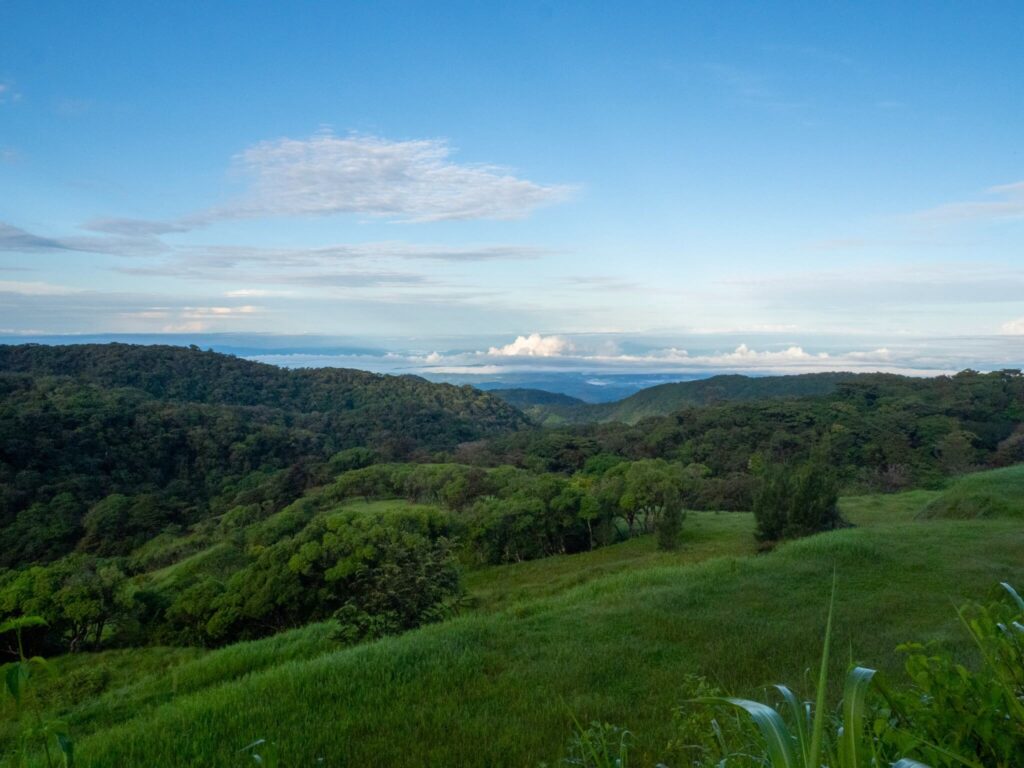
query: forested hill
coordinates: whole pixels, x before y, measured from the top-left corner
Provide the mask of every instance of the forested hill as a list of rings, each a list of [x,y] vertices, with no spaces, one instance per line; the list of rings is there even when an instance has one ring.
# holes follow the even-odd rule
[[[198,349],[113,345],[0,347],[0,566],[51,559],[69,552],[90,536],[99,518],[86,513],[111,493],[133,497],[133,524],[117,533],[130,545],[172,525],[185,526],[209,516],[214,501],[244,481],[254,485],[272,477],[284,499],[319,481],[322,473],[346,467],[345,449],[371,448],[375,459],[427,458],[463,443],[516,430],[526,424],[524,415],[491,395],[472,388],[430,383],[416,377],[393,377],[341,369],[287,370]]]
[[[66,376],[107,388],[131,388],[161,400],[224,405],[259,406],[305,413],[331,411],[378,411],[382,418],[405,416],[412,411],[438,414],[469,427],[473,437],[522,425],[522,417],[498,399],[471,387],[432,383],[415,376],[393,376],[343,368],[285,369],[193,347],[150,346],[113,343],[57,346],[36,345],[0,346],[0,373],[26,373],[35,376]],[[440,444],[452,445],[442,434]],[[403,417],[400,427],[408,429]]]
[[[524,411],[539,423],[556,424],[562,422],[579,423],[615,421],[632,424],[651,417],[669,415],[685,407],[711,405],[727,402],[828,395],[834,393],[840,383],[852,381],[870,375],[842,372],[827,372],[780,376],[753,377],[741,375],[721,375],[701,380],[663,384],[650,387],[616,402],[591,404],[564,396],[552,395],[532,390],[491,390],[495,394]]]
[[[575,414],[582,414],[589,405],[584,401],[566,394],[531,388],[488,389],[488,392],[525,413],[536,423],[543,424],[550,419],[558,422],[583,420],[575,418]]]

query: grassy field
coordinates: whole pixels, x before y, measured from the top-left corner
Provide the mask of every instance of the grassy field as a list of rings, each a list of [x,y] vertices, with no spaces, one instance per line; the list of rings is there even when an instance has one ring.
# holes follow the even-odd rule
[[[836,673],[853,657],[897,675],[902,665],[893,647],[904,640],[939,640],[970,658],[971,647],[957,624],[953,605],[968,599],[989,597],[1000,579],[1024,584],[1024,530],[1013,517],[964,520],[922,518],[921,511],[941,497],[938,491],[843,499],[843,512],[858,526],[786,545],[769,554],[755,555],[748,514],[691,514],[679,553],[657,553],[652,540],[642,539],[595,552],[483,570],[466,575],[476,608],[458,619],[379,642],[338,650],[325,624],[213,652],[171,651],[169,672],[155,669],[161,649],[101,655],[92,666],[119,665],[125,670],[101,692],[67,710],[79,738],[78,757],[83,766],[235,766],[252,760],[238,750],[259,737],[274,743],[285,765],[530,766],[557,759],[572,729],[572,718],[605,720],[630,727],[639,739],[641,765],[651,764],[671,735],[671,709],[687,697],[686,676],[699,672],[734,693],[757,693],[759,686],[780,680],[803,687],[806,671],[818,658],[832,569],[839,569]],[[61,663],[84,666],[87,656]]]
[[[487,611],[501,609],[520,601],[555,595],[570,588],[613,574],[656,567],[698,563],[715,557],[748,555],[757,551],[753,537],[754,523],[752,515],[745,513],[690,512],[687,516],[681,546],[677,552],[658,551],[655,536],[644,536],[616,545],[574,555],[563,555],[525,562],[479,569],[466,574],[465,582],[473,607]]]
[[[950,485],[948,489],[929,503],[921,512],[922,516],[930,518],[969,519],[1000,517],[1024,519],[1024,466],[1018,465],[988,472],[963,476]]]

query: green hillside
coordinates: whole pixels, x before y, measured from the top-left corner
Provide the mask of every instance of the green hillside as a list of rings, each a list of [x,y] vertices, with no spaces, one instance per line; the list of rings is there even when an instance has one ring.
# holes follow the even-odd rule
[[[279,507],[352,463],[342,455],[334,466],[328,463],[346,449],[361,448],[368,455],[358,460],[429,458],[432,452],[453,451],[458,445],[522,428],[528,423],[521,413],[492,395],[470,388],[431,383],[415,377],[385,376],[341,369],[287,370],[221,354],[177,347],[112,344],[59,346],[0,346],[0,567],[51,560],[76,549],[103,555],[121,555],[170,526],[185,527],[230,509],[239,492]]]
[[[754,377],[739,375],[721,375],[702,380],[663,384],[648,388],[618,402],[588,406],[584,413],[587,421],[618,421],[632,424],[646,418],[671,414],[687,406],[701,406],[733,401],[747,401],[780,398],[817,396],[834,393],[839,383],[856,380],[858,374],[826,372],[783,376]]]
[[[737,377],[693,391],[707,402],[632,425],[615,421],[540,428],[507,403],[472,389],[345,371],[291,372],[191,349],[113,346],[88,349],[5,348],[0,383],[0,623],[40,616],[19,642],[10,623],[0,634],[0,652],[20,647],[54,659],[55,677],[33,678],[27,701],[67,723],[83,766],[233,765],[252,759],[240,750],[257,741],[264,760],[280,764],[529,765],[559,759],[575,718],[619,723],[637,733],[640,765],[659,761],[671,736],[671,708],[694,693],[694,674],[741,695],[779,679],[799,685],[820,648],[823,611],[834,565],[838,567],[841,647],[899,677],[898,642],[940,640],[969,663],[974,656],[949,606],[1024,575],[1020,501],[1024,470],[1024,377],[1014,370],[922,380],[880,375],[836,382],[827,394],[792,396],[829,378],[769,382]],[[0,756],[10,748],[29,720],[0,702]],[[565,398],[520,392],[522,405]]]
[[[826,372],[794,375],[754,377],[735,374],[714,376],[706,379],[655,385],[616,402],[592,404],[564,395],[533,389],[495,389],[490,392],[526,413],[537,423],[549,425],[614,421],[632,424],[647,418],[669,415],[685,407],[781,398],[812,397],[834,393],[840,383],[854,381],[869,375],[838,372]]]
[[[921,515],[927,518],[968,519],[998,517],[1024,519],[1024,465],[1018,465],[988,472],[963,476],[951,484],[949,488],[931,502],[922,510]]]
[[[951,605],[990,593],[997,581],[1024,582],[1024,530],[1012,519],[951,520],[921,519],[919,514],[938,492],[844,498],[842,508],[855,527],[784,545],[769,555],[753,556],[749,515],[705,513],[691,517],[678,553],[655,553],[649,537],[583,554],[482,569],[467,578],[474,609],[458,619],[350,649],[333,650],[328,625],[316,625],[264,640],[205,653],[168,651],[169,671],[153,669],[159,648],[95,656],[94,670],[111,670],[86,700],[67,704],[67,718],[84,734],[77,749],[82,766],[240,765],[240,749],[257,738],[270,741],[287,765],[416,765],[523,766],[558,759],[574,717],[621,723],[639,735],[637,765],[653,764],[671,737],[671,710],[689,695],[687,676],[698,672],[735,693],[756,693],[762,684],[783,680],[798,686],[818,654],[832,568],[838,569],[837,638],[859,658],[898,676],[901,662],[894,646],[908,639],[937,640],[969,658],[972,652]],[[81,657],[65,663],[84,680],[89,662]],[[114,668],[138,664],[138,673],[129,679]],[[833,661],[837,673],[848,663],[845,652]],[[986,474],[971,479],[984,485]]]

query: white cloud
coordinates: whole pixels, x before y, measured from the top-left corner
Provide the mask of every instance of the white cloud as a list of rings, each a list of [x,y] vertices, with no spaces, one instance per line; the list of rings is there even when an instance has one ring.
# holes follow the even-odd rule
[[[396,141],[356,134],[340,137],[324,131],[304,141],[286,138],[257,143],[236,156],[233,164],[238,174],[249,181],[248,193],[242,199],[183,220],[197,226],[227,218],[354,214],[417,222],[484,218],[503,219],[522,217],[538,206],[565,200],[572,192],[572,187],[543,185],[515,176],[510,170],[492,165],[454,163],[450,158],[452,152],[446,141],[435,139]]]
[[[78,292],[78,289],[68,287],[44,282],[12,281],[0,281],[0,293],[10,293],[31,296],[48,296],[65,295]]]
[[[1008,321],[1001,326],[1001,333],[1007,335],[1024,335],[1024,317],[1022,317],[1017,319]]]
[[[567,340],[558,336],[543,336],[538,333],[533,333],[528,336],[519,336],[512,342],[502,347],[491,347],[487,354],[491,356],[500,356],[515,357],[519,356],[534,357],[557,357],[573,351],[573,345]]]
[[[1024,217],[1024,181],[995,186],[988,189],[984,193],[991,199],[957,202],[941,205],[918,213],[917,217],[923,220],[941,223],[951,223],[971,221],[1018,219]]]

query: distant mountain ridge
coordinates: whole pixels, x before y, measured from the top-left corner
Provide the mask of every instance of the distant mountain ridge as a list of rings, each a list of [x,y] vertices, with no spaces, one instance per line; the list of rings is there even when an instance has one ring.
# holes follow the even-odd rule
[[[709,405],[723,402],[827,395],[833,393],[839,384],[870,375],[845,372],[826,372],[789,375],[754,377],[736,374],[726,374],[699,380],[661,384],[644,389],[621,400],[609,403],[589,404],[575,398],[542,390],[524,389],[490,390],[496,395],[523,411],[536,422],[544,424],[607,422],[615,421],[632,424],[647,418],[668,415],[685,407]]]

